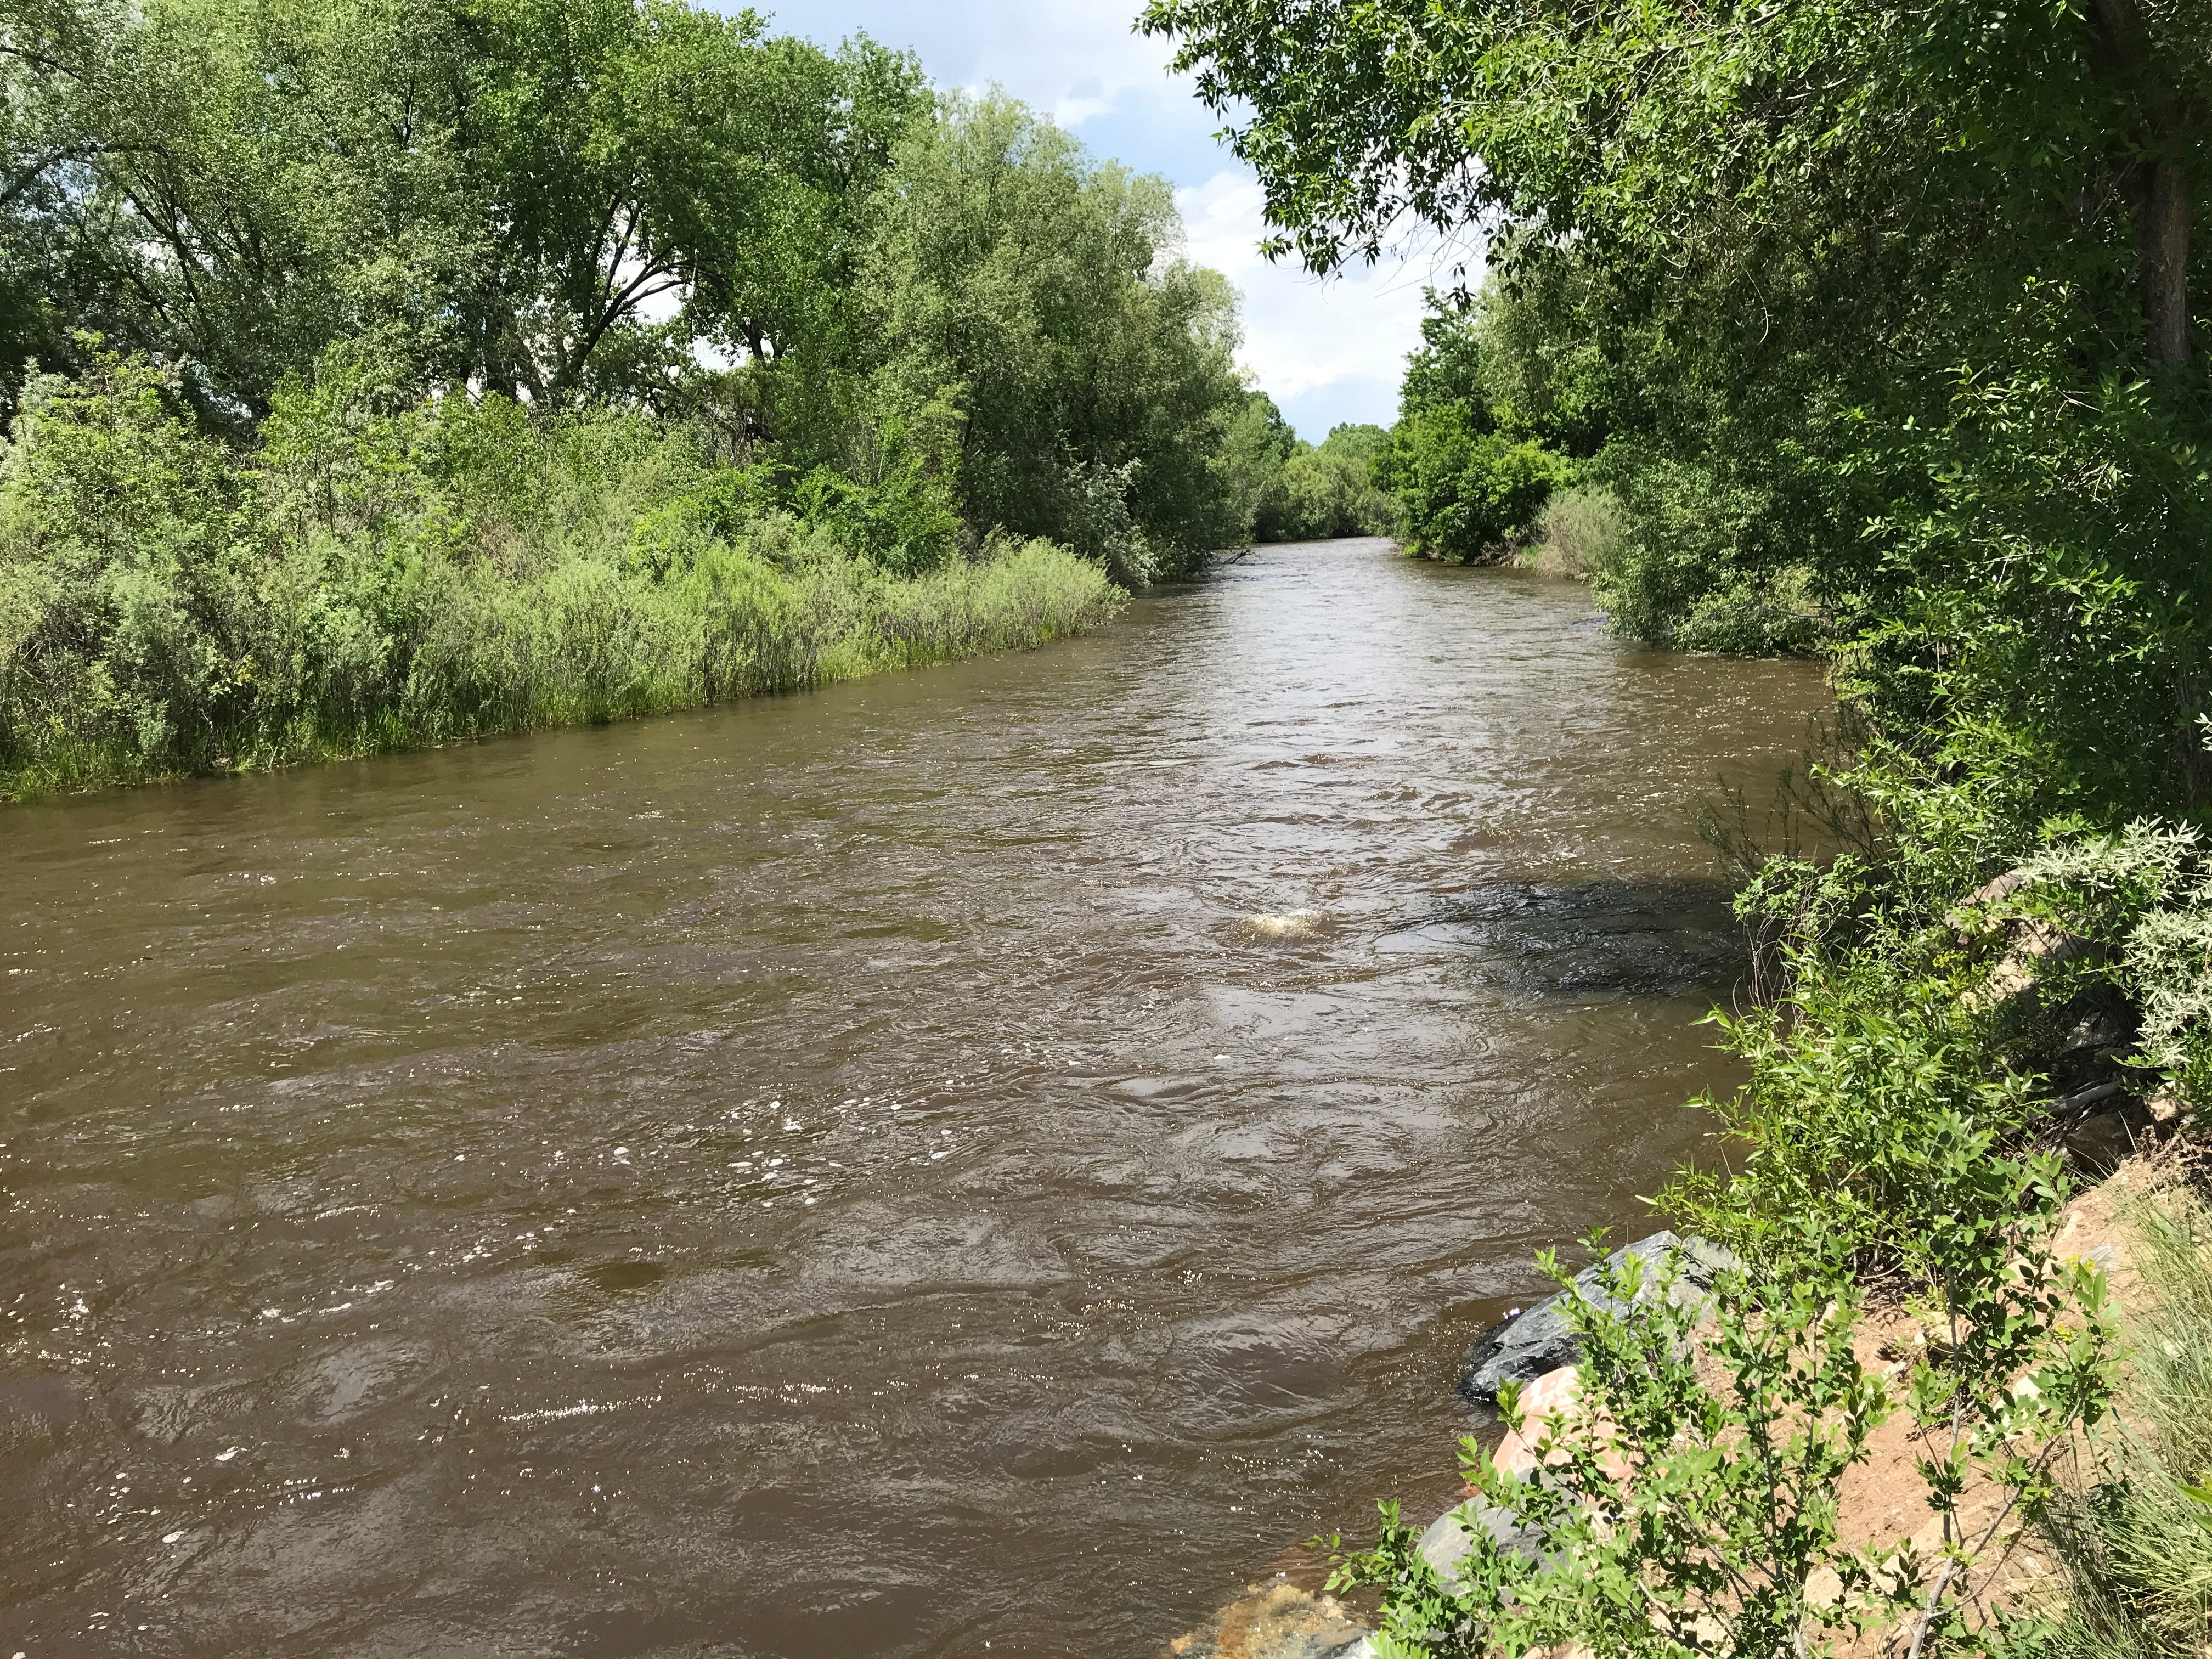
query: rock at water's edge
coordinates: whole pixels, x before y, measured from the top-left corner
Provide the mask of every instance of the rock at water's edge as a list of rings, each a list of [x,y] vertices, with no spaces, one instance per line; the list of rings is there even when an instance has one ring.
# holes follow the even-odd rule
[[[1280,1582],[1250,1587],[1244,1595],[1225,1607],[1210,1626],[1176,1639],[1168,1650],[1176,1659],[1369,1659],[1371,1633],[1330,1596],[1317,1596]]]
[[[1620,1311],[1620,1304],[1598,1295],[1599,1267],[1595,1264],[1575,1278],[1573,1287],[1490,1329],[1469,1351],[1458,1389],[1462,1395],[1480,1404],[1495,1405],[1499,1385],[1505,1382],[1525,1382],[1582,1359],[1581,1345],[1560,1310],[1568,1294]],[[1679,1273],[1669,1298],[1681,1307],[1702,1302],[1716,1273],[1733,1261],[1729,1251],[1702,1238],[1683,1239],[1671,1231],[1662,1231],[1613,1252],[1607,1261],[1617,1273],[1632,1253],[1646,1263],[1646,1277],[1637,1300],[1656,1297],[1662,1258],[1671,1253],[1679,1262]]]
[[[1458,1565],[1471,1551],[1474,1528],[1487,1532],[1503,1551],[1533,1561],[1543,1558],[1541,1530],[1510,1511],[1478,1497],[1438,1517],[1424,1533],[1417,1549],[1449,1589],[1458,1589]],[[1519,1404],[1528,1419],[1528,1436],[1510,1431],[1493,1455],[1497,1467],[1508,1474],[1544,1480],[1535,1453],[1544,1431],[1537,1426],[1538,1419],[1576,1414],[1580,1386],[1577,1369],[1570,1366],[1547,1374],[1525,1389]]]

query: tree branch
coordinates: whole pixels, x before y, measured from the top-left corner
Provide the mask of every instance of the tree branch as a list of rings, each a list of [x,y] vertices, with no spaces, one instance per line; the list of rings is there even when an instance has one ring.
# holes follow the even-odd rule
[[[33,184],[50,168],[64,161],[103,153],[109,148],[98,139],[85,138],[57,147],[31,161],[0,193],[0,208],[4,208]]]

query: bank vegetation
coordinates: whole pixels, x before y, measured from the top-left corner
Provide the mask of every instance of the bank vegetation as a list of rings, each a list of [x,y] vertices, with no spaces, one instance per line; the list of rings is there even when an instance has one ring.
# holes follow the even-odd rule
[[[1170,186],[1091,156],[1052,122],[1006,99],[938,91],[912,58],[857,38],[833,52],[772,32],[757,13],[635,0],[22,0],[0,23],[0,794],[246,766],[648,710],[1051,639],[1113,613],[1115,592],[1192,572],[1206,550],[1250,539],[1263,486],[1231,452],[1253,398],[1236,369],[1237,300],[1224,279],[1187,262]]]

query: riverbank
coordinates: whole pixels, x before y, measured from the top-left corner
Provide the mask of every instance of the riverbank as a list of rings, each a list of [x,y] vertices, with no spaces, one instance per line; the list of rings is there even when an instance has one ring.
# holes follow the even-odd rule
[[[2204,1240],[2192,1170],[2170,1141],[2137,1152],[2068,1203],[2052,1246],[2059,1263],[2103,1274],[2112,1288],[2111,1318],[2129,1334],[2133,1354],[2154,1342],[2168,1363],[2186,1349],[2196,1364],[2202,1330],[2177,1331],[2173,1315],[2202,1318],[2212,1266],[2185,1248]],[[2088,1497],[2112,1467],[2113,1446],[2082,1437],[2069,1447],[2057,1472],[2057,1524],[2041,1526],[2016,1508],[1998,1482],[1970,1481],[1950,1510],[1959,1534],[1987,1537],[1972,1600],[2018,1618],[2063,1618],[2069,1598],[2068,1558],[2091,1510]],[[1373,1659],[1378,1650],[1370,1613],[1280,1579],[1249,1588],[1204,1626],[1170,1644],[1176,1659]],[[1933,1449],[1907,1416],[1881,1425],[1836,1491],[1837,1538],[1869,1555],[1942,1561],[1947,1548],[1945,1514],[1932,1506],[1922,1465]],[[1874,1305],[1852,1338],[1855,1358],[1869,1372],[1899,1382],[1941,1333],[1902,1300]],[[1541,1415],[1573,1410],[1577,1369],[1571,1364],[1534,1380],[1524,1393],[1525,1432],[1496,1422],[1480,1434],[1496,1463],[1524,1476],[1534,1474]],[[1449,1510],[1421,1534],[1422,1560],[1447,1582],[1469,1553],[1469,1534]],[[2130,1410],[2146,1424],[2196,1407],[2163,1377],[2136,1371],[2126,1376]],[[1862,1631],[1838,1650],[1850,1659],[1869,1659],[1894,1650],[1897,1625]],[[1809,1588],[1814,1601],[1833,1605],[1844,1593],[1842,1580],[1832,1571],[1816,1574]],[[1709,1354],[1699,1362],[1720,1382]]]
[[[694,428],[608,411],[533,421],[513,404],[452,397],[393,416],[368,414],[338,391],[301,392],[271,414],[259,448],[234,453],[198,432],[171,407],[177,389],[167,371],[111,357],[96,380],[40,382],[0,482],[0,797],[11,799],[164,778],[253,771],[551,726],[615,720],[1043,644],[1115,616],[1127,599],[1099,565],[1051,542],[991,534],[968,553],[858,552],[833,523],[810,525],[751,497],[756,476],[716,463]]]
[[[2032,1613],[2039,1653],[2191,1652],[2165,1639],[2178,1605],[2203,1624],[2199,1576],[2165,1565],[2142,1540],[2203,1475],[2195,1422],[2212,1368],[2189,1309],[2212,1306],[2201,1212],[2186,1193],[2127,1218],[2136,1231],[2179,1237],[2130,1348],[2112,1291],[2115,1197],[2070,1193],[2130,1156],[2166,1146],[2185,1168],[2203,1085],[2212,878],[2195,832],[2142,821],[2112,836],[2055,825],[2041,849],[1948,904],[1956,878],[1931,842],[1904,843],[1886,867],[1768,861],[1737,905],[1752,927],[1766,1000],[1716,1020],[1752,1071],[1746,1088],[1711,1107],[1739,1149],[1729,1173],[1685,1168],[1655,1204],[1706,1245],[1680,1255],[1667,1234],[1598,1263],[1556,1302],[1477,1346],[1463,1390],[1498,1400],[1510,1431],[1500,1445],[1463,1444],[1468,1503],[1425,1532],[1387,1504],[1379,1542],[1341,1553],[1331,1588],[1379,1589],[1382,1637],[1473,1655],[1498,1644],[1616,1650],[1778,1651],[1814,1642],[1871,1652],[1886,1637],[1960,1651],[2018,1641]],[[2149,1341],[2166,1357],[2148,1395],[2121,1360]],[[2124,1390],[2143,1431],[2105,1428]]]
[[[374,688],[351,689],[327,672],[273,697],[238,697],[243,706],[181,729],[167,706],[144,709],[160,726],[160,741],[91,709],[73,721],[70,688],[32,692],[7,712],[8,746],[0,749],[0,799],[9,799],[187,776],[252,772],[563,726],[605,723],[1042,645],[1091,629],[1120,613],[1127,596],[1097,567],[1049,543],[1011,545],[989,559],[901,579],[829,547],[808,547],[787,563],[732,548],[704,559],[676,581],[656,581],[588,558],[570,559],[524,581],[507,583],[489,569],[458,568],[438,573],[436,595],[408,594],[418,623],[411,650],[398,651]]]

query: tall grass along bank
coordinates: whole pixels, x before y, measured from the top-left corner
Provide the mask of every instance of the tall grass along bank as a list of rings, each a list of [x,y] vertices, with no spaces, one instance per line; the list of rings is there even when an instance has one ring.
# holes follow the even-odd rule
[[[506,398],[452,395],[398,414],[374,413],[340,375],[280,393],[257,449],[236,453],[193,428],[161,370],[108,356],[94,375],[36,382],[0,468],[0,794],[12,798],[171,775],[264,768],[558,724],[617,719],[1049,641],[1109,618],[1124,599],[1100,568],[1047,541],[988,537],[971,556],[908,574],[849,550],[835,534],[748,500],[746,474],[718,465],[698,431],[639,413],[576,412],[538,420]]]
[[[2196,1659],[2212,1626],[2212,1220],[2203,1202],[2201,1163],[2197,1191],[2177,1188],[2135,1201],[2127,1249],[2142,1305],[2129,1328],[2129,1360],[2115,1431],[2100,1446],[2090,1479],[2057,1506],[2046,1529],[2065,1568],[2067,1595],[2051,1644],[2050,1659]]]

